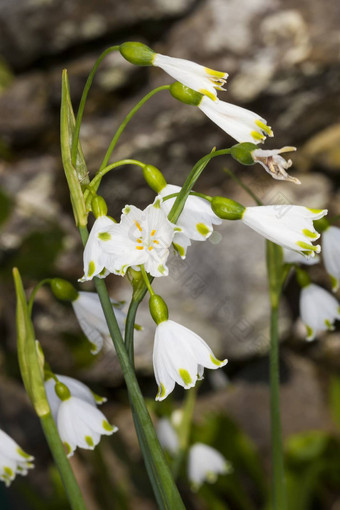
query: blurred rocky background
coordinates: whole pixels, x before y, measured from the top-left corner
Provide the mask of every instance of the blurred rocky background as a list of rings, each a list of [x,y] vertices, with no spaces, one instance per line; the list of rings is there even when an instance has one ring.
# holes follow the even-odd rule
[[[229,168],[251,188],[264,203],[297,204],[329,209],[331,217],[340,213],[340,64],[339,1],[241,0],[127,0],[123,2],[112,0],[1,0],[0,5],[0,340],[0,425],[37,457],[37,469],[30,475],[34,488],[41,488],[42,497],[52,497],[51,482],[47,483],[43,463],[49,457],[39,428],[25,396],[16,362],[15,299],[10,268],[18,266],[28,291],[42,278],[58,275],[75,283],[82,274],[82,247],[73,219],[61,162],[59,143],[59,112],[62,68],[68,69],[73,105],[76,111],[86,78],[99,54],[109,46],[129,40],[142,41],[160,53],[192,60],[230,74],[226,92],[219,97],[257,112],[266,119],[276,135],[264,147],[297,146],[291,173],[302,181],[302,186],[273,181],[259,165],[243,168],[228,158],[217,158],[210,163],[198,183],[197,191],[228,196],[252,206],[251,198],[223,171]],[[193,245],[184,263],[174,257],[169,261],[170,278],[157,280],[155,286],[168,302],[172,318],[190,327],[205,338],[219,356],[230,358],[221,380],[208,373],[197,408],[197,419],[217,411],[225,413],[251,438],[259,452],[264,473],[269,473],[268,326],[269,311],[263,239],[242,225],[231,223],[220,226],[208,242]],[[304,340],[304,329],[299,320],[298,287],[293,276],[287,285],[281,309],[282,357],[282,409],[284,437],[316,429],[325,433],[338,434],[329,398],[336,390],[340,363],[340,332],[327,333],[309,345]],[[181,185],[195,162],[214,147],[223,148],[235,143],[197,109],[178,103],[165,91],[151,99],[128,125],[115,151],[114,158],[133,157],[161,168],[168,182]],[[76,376],[110,398],[106,413],[121,429],[120,448],[129,448],[130,464],[139,458],[121,374],[112,348],[94,359],[69,307],[55,301],[47,288],[38,292],[34,313],[36,333],[55,372]],[[113,134],[128,111],[152,88],[172,81],[158,68],[134,68],[115,52],[105,59],[97,74],[87,103],[80,137],[91,177],[98,168]],[[126,167],[104,178],[102,191],[112,216],[119,218],[121,208],[128,202],[143,207],[154,198],[138,169]],[[143,305],[137,317],[144,330],[136,334],[136,364],[145,395],[153,399],[156,390],[151,361],[154,328]],[[72,462],[88,493],[88,508],[154,508],[152,501],[134,484],[130,503],[126,506],[117,488],[117,506],[99,506],[83,462],[89,455],[81,455]],[[30,508],[27,485],[16,481],[7,508],[25,508]],[[116,276],[107,278],[113,298],[129,300],[130,288],[128,282]],[[332,487],[318,499],[316,509],[340,509],[340,497]],[[123,462],[114,477],[126,491],[133,486]],[[313,281],[331,289],[322,266],[311,267]],[[250,504],[231,503],[230,508],[262,508],[258,494]],[[187,508],[210,508],[188,494]],[[114,470],[122,451],[116,451],[107,460]],[[181,402],[183,391],[174,394]],[[81,287],[92,291],[91,283]],[[143,478],[142,463],[138,474]]]

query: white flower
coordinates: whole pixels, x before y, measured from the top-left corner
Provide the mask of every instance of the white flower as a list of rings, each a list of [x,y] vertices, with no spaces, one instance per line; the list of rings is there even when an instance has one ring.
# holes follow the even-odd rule
[[[108,257],[108,255],[103,251],[102,246],[108,236],[107,231],[112,224],[115,224],[113,220],[106,216],[99,216],[95,221],[91,230],[83,253],[84,275],[80,280],[81,281],[92,280],[93,276],[102,277],[107,276],[107,271],[105,271]]]
[[[310,243],[321,236],[315,229],[313,225],[313,221],[321,218],[327,214],[328,210],[322,210],[310,209],[302,206],[288,205],[271,205],[269,206],[259,206],[247,207],[243,213],[242,220],[245,224],[271,241],[286,248],[299,252],[307,256],[313,256],[321,250],[320,244],[315,246]]]
[[[111,345],[112,341],[98,295],[96,293],[79,291],[78,298],[71,302],[80,326],[91,344],[91,354],[97,354],[102,349],[103,341]],[[111,299],[111,300],[120,330],[124,332],[125,322],[125,313],[121,311],[119,303]]]
[[[292,166],[292,162],[289,158],[287,161],[279,154],[293,151],[297,151],[295,147],[284,146],[283,148],[274,150],[267,150],[257,149],[251,152],[251,155],[254,161],[260,163],[263,167],[274,179],[281,180],[286,180],[297,184],[301,184],[300,180],[289,175],[286,170]]]
[[[168,275],[168,269],[166,263],[169,253],[169,248],[172,242],[175,231],[179,231],[181,229],[170,222],[165,213],[160,207],[160,201],[159,199],[142,211],[132,205],[124,207],[120,223],[112,225],[108,230],[108,239],[103,244],[103,248],[109,256],[107,267],[109,271],[115,274],[124,275],[129,267],[144,264],[146,272],[155,277]]]
[[[106,401],[106,398],[100,397],[92,392],[85,384],[73,378],[66,376],[55,374],[59,382],[65,384],[68,388],[70,392],[71,396],[76,397],[80,399],[89,403],[90,405],[95,406],[100,404]],[[52,377],[51,377],[45,381],[45,388],[46,394],[51,410],[53,418],[57,423],[57,417],[61,401],[57,395],[55,391],[55,386],[57,381]]]
[[[206,481],[211,483],[215,483],[219,474],[229,474],[232,470],[231,464],[224,458],[224,456],[215,449],[203,443],[196,443],[189,449],[188,466],[188,477],[196,490]]]
[[[313,340],[317,332],[334,329],[333,324],[336,319],[340,319],[340,307],[338,301],[328,292],[318,285],[310,284],[301,289],[300,300],[300,312],[301,318],[305,325],[307,330],[307,340]]]
[[[29,469],[34,467],[32,463],[34,458],[23,451],[15,441],[10,436],[0,429],[0,478],[5,484],[8,487],[15,478],[16,474],[26,475]]]
[[[76,397],[71,396],[65,400],[61,401],[57,415],[57,424],[59,435],[67,450],[67,457],[73,456],[74,450],[78,447],[93,450],[100,440],[101,435],[111,435],[119,429],[109,424],[103,413],[94,406],[86,401]]]
[[[157,325],[153,353],[153,366],[158,389],[156,400],[160,401],[165,399],[173,390],[176,382],[186,389],[193,387],[198,379],[202,379],[204,368],[216,369],[227,364],[227,360],[220,361],[216,359],[212,351],[202,338],[187,328],[171,320],[166,320]]]
[[[175,58],[159,54],[155,54],[152,61],[153,66],[159,67],[176,80],[180,82],[184,85],[200,93],[208,96],[214,101],[216,97],[216,90],[226,90],[222,88],[229,74],[216,71],[185,59]]]
[[[302,254],[292,250],[291,249],[283,248],[283,259],[285,263],[290,264],[297,264],[314,265],[320,262],[320,258],[317,254],[313,257],[307,258],[303,255]]]
[[[172,425],[169,419],[165,418],[160,418],[157,423],[156,430],[159,441],[164,450],[168,450],[173,456],[177,453],[179,449],[179,442],[177,434]]]
[[[330,226],[323,232],[322,237],[322,247],[323,259],[325,267],[327,272],[330,276],[332,283],[332,288],[333,292],[337,291],[339,287],[340,273],[340,228],[334,226]]]
[[[173,243],[182,258],[185,258],[187,246],[191,244],[190,240],[200,241],[204,241],[209,238],[213,231],[213,225],[219,225],[223,221],[212,211],[210,203],[202,198],[190,195],[187,199],[183,210],[177,222],[177,226],[181,228],[181,232],[175,234]],[[181,187],[174,185],[167,184],[161,191],[159,196],[163,198],[168,195],[180,192]],[[161,207],[165,212],[168,215],[175,201],[176,197],[161,202]]]
[[[208,97],[203,96],[198,108],[205,113],[206,116],[216,124],[224,131],[239,142],[249,142],[257,144],[264,141],[267,135],[271,137],[273,133],[270,127],[267,125],[265,120],[255,113],[243,108],[220,100],[212,101]]]

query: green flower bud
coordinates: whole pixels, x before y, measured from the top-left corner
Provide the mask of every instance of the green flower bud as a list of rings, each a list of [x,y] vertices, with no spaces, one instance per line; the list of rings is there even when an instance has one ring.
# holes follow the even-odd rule
[[[191,105],[198,106],[201,102],[201,101],[204,96],[200,93],[195,91],[179,82],[174,82],[170,87],[170,92],[173,97],[178,100],[186,104]]]
[[[160,170],[158,170],[155,166],[151,165],[145,165],[143,169],[143,175],[145,180],[149,187],[153,190],[158,194],[167,184],[167,183],[163,175]]]
[[[310,283],[310,278],[307,272],[299,267],[296,267],[296,275],[298,283],[301,288],[307,287],[311,282]]]
[[[232,147],[231,148],[231,154],[234,159],[240,163],[244,165],[252,165],[255,163],[253,158],[252,157],[251,152],[257,149],[257,145],[256,145],[252,143],[247,142],[243,143],[237,144]]]
[[[50,281],[50,286],[53,293],[57,299],[68,301],[75,301],[78,297],[79,294],[72,284],[65,280],[60,278],[55,278]]]
[[[153,50],[144,44],[139,42],[126,42],[121,44],[119,50],[121,54],[126,60],[135,65],[144,66],[148,66],[152,65],[155,53]]]
[[[71,395],[70,391],[66,385],[60,382],[57,382],[55,386],[55,392],[59,398],[59,399],[63,401],[68,400],[71,396]]]
[[[106,216],[107,214],[107,206],[105,200],[100,196],[97,195],[92,199],[91,204],[92,211],[95,217],[97,218],[101,216]]]
[[[327,230],[330,226],[330,225],[329,221],[325,218],[320,218],[322,219],[316,220],[313,223],[316,230],[320,233],[321,233]]]
[[[218,196],[212,198],[211,202],[211,206],[214,213],[219,217],[223,219],[232,220],[237,220],[242,219],[244,212],[246,208],[242,205],[237,202],[227,198]]]
[[[165,302],[160,295],[154,295],[150,297],[149,303],[149,307],[151,315],[153,319],[157,325],[162,322],[167,320],[168,318],[168,308]]]

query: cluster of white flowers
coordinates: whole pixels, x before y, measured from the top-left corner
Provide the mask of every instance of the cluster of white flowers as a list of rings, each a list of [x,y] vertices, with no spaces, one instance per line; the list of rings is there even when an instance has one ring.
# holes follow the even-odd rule
[[[97,409],[97,405],[105,402],[105,399],[97,396],[84,384],[71,377],[50,374],[45,383],[45,388],[52,415],[57,425],[58,431],[61,439],[66,448],[68,457],[72,456],[77,447],[93,450],[100,440],[101,435],[110,435],[114,433],[119,429],[116,426],[110,425],[103,413]]]
[[[4,482],[6,486],[9,486],[16,476],[16,474],[25,475],[27,474],[29,469],[33,468],[33,462],[34,458],[30,455],[24,452],[20,447],[10,436],[0,429],[0,479]]]

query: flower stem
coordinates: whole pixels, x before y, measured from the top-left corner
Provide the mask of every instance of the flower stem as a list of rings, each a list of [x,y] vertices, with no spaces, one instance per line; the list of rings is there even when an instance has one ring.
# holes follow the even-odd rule
[[[140,266],[141,270],[144,281],[147,288],[151,296],[155,295],[155,293],[152,288],[150,281],[147,274],[145,270],[144,264],[143,264],[141,265]]]
[[[111,52],[119,50],[119,45],[113,46],[105,50],[99,57],[93,67],[89,75],[84,88],[78,110],[76,120],[75,127],[73,135],[71,155],[72,160],[72,164],[75,165],[77,156],[77,152],[80,130],[82,120],[86,101],[88,94],[94,78],[96,72],[100,64],[105,57]]]
[[[80,489],[74,476],[70,463],[65,454],[64,448],[62,444],[54,421],[52,415],[49,413],[39,418],[47,441],[59,471],[68,497],[72,510],[87,510],[81,494]]]
[[[271,309],[270,334],[270,400],[271,434],[272,466],[273,471],[272,482],[272,490],[273,510],[286,510],[286,499],[284,475],[283,453],[280,410],[280,388],[279,365],[279,343],[278,320],[279,303],[282,286],[282,248],[271,242],[267,241],[267,266],[269,285]]]
[[[33,289],[29,299],[28,306],[28,312],[31,317],[31,315],[35,297],[38,291],[42,286],[51,282],[51,278],[47,278],[42,280],[41,280]]]
[[[157,93],[161,91],[170,89],[170,85],[165,85],[154,89],[144,96],[127,115],[119,127],[112,140],[108,148],[99,170],[101,170],[108,165],[109,160],[116,145],[121,135],[125,128],[128,123],[141,107],[152,97]]]
[[[251,189],[231,170],[223,167],[223,171],[228,175],[241,187],[248,193],[259,206],[264,204],[261,201]]]

